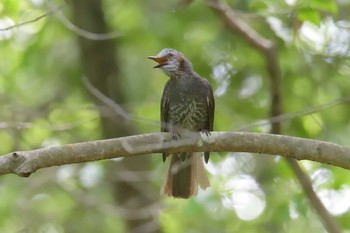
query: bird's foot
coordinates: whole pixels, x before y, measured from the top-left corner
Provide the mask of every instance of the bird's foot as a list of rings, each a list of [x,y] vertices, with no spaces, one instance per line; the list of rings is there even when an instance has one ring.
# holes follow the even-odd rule
[[[178,140],[176,139],[181,138],[181,136],[179,132],[173,131],[172,134],[172,140]]]
[[[171,139],[164,139],[163,141],[164,143],[169,142],[173,140],[178,140],[180,138],[181,140],[181,136],[180,133],[176,132],[177,131],[172,131],[171,134]]]
[[[206,129],[203,129],[200,131],[200,133],[204,133],[208,138],[211,134],[210,131]]]
[[[163,140],[163,143],[171,142],[173,140],[177,140],[178,138],[182,138],[181,137],[180,133],[176,132],[177,131],[172,131],[171,134],[171,139],[168,140],[166,139]],[[163,153],[163,161],[164,163],[169,154],[167,153]]]

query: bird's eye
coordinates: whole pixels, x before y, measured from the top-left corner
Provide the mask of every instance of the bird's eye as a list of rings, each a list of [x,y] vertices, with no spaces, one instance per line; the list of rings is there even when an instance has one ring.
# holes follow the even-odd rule
[[[173,53],[169,53],[169,57],[174,57],[174,54]]]

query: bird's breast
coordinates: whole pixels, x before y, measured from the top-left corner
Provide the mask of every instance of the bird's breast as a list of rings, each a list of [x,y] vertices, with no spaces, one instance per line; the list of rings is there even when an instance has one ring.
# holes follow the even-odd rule
[[[192,99],[188,97],[180,97],[178,101],[174,101],[173,104],[170,104],[169,113],[170,122],[175,125],[180,126],[186,129],[194,130],[198,130],[203,129],[207,120],[207,107],[205,103],[205,100],[203,101],[196,99]]]

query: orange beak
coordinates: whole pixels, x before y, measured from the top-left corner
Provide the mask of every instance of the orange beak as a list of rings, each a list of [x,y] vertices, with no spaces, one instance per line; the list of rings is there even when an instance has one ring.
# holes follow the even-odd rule
[[[153,68],[159,68],[164,65],[165,65],[168,60],[166,57],[149,56],[148,56],[148,58],[157,62],[158,63],[160,63]]]

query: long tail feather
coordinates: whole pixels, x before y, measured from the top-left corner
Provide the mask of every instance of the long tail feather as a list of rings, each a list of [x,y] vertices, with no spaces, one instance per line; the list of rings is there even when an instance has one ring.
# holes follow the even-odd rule
[[[195,153],[183,153],[173,154],[171,160],[167,175],[163,184],[161,191],[161,193],[168,196],[172,196],[176,198],[188,198],[197,195],[199,185],[201,189],[205,189],[211,185],[206,174],[201,157],[201,153],[197,152]]]

